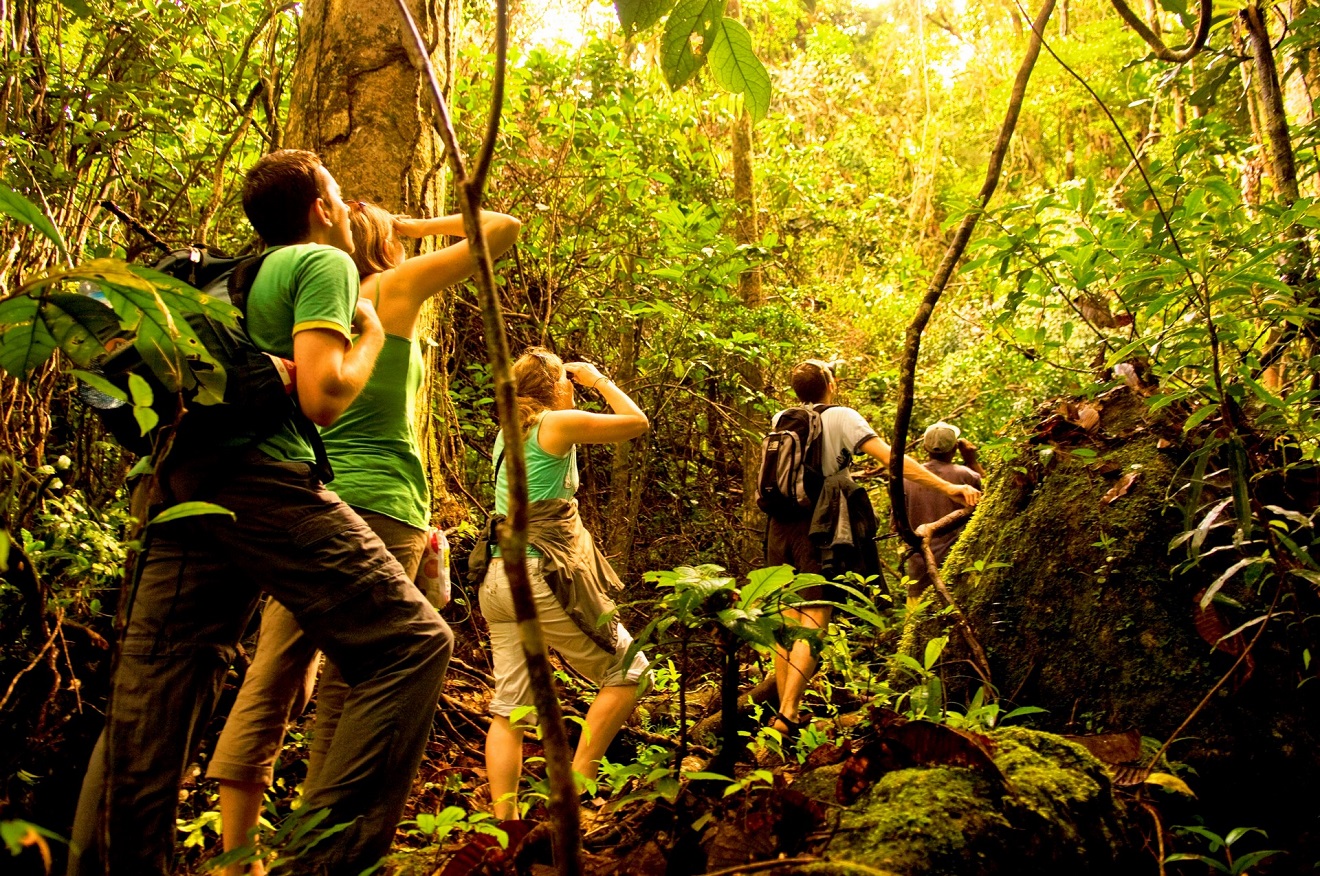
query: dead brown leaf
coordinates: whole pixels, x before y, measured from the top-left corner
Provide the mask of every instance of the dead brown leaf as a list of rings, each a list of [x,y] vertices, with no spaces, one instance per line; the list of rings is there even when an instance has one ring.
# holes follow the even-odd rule
[[[1101,501],[1103,505],[1109,505],[1128,493],[1133,484],[1137,481],[1141,473],[1140,471],[1133,471],[1123,476],[1104,496]]]
[[[1094,756],[1106,764],[1117,765],[1138,761],[1141,757],[1141,735],[1136,729],[1123,732],[1092,735],[1064,735],[1065,738],[1084,747]]]

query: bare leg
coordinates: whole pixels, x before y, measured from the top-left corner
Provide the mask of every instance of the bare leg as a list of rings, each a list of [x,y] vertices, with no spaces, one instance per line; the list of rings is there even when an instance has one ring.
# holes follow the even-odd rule
[[[812,655],[809,643],[801,640],[794,643],[789,659],[785,661],[777,653],[776,666],[776,676],[781,695],[779,709],[782,715],[796,722],[799,717],[800,703],[810,678],[814,675],[818,662]],[[794,609],[785,609],[786,616],[804,626],[823,630],[828,624],[833,608],[828,606],[814,606],[800,610]],[[786,733],[790,729],[783,720],[775,719],[774,728]]]
[[[486,743],[486,762],[494,815],[499,820],[518,819],[517,793],[522,767],[522,750],[524,730],[521,726],[514,726],[506,716],[492,716]]]
[[[602,687],[585,716],[586,727],[577,747],[572,765],[574,771],[594,781],[598,773],[600,759],[633,710],[638,699],[638,688],[636,684]]]
[[[222,779],[219,783],[219,801],[222,824],[222,838],[224,851],[228,852],[248,844],[248,831],[258,823],[266,786],[261,783],[240,782]],[[253,862],[249,868],[237,863],[224,868],[222,876],[244,876],[245,872],[257,876],[264,876],[265,872],[262,862]]]

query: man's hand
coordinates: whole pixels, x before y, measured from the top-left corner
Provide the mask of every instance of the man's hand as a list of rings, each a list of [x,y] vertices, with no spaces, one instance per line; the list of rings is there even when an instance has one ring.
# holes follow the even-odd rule
[[[357,304],[352,326],[353,331],[359,335],[365,336],[384,333],[378,316],[374,307],[369,299],[363,297],[359,297]]]
[[[981,498],[981,491],[970,485],[954,485],[953,491],[950,493],[950,497],[960,502],[965,506],[969,508],[974,508],[979,502]]]

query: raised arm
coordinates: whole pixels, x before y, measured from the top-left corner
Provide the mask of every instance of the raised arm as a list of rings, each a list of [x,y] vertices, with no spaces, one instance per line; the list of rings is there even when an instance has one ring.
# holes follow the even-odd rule
[[[467,242],[463,241],[433,252],[407,259],[397,266],[380,273],[382,319],[389,331],[396,312],[415,314],[426,300],[444,289],[465,279],[475,272],[476,264]],[[480,221],[492,259],[498,258],[511,248],[519,236],[521,221],[503,213],[482,211]],[[465,237],[461,215],[455,215],[426,219],[399,217],[393,223],[397,236],[417,238],[438,235]]]
[[[564,363],[565,371],[576,385],[599,391],[613,412],[604,414],[569,409],[552,411],[544,415],[538,438],[543,448],[548,452],[558,455],[566,454],[573,444],[600,444],[619,443],[641,435],[649,428],[648,418],[629,396],[593,365],[583,362]]]
[[[353,325],[358,337],[356,344],[351,344],[340,332],[325,328],[308,328],[293,335],[294,362],[296,367],[298,402],[304,413],[318,426],[328,427],[345,411],[361,391],[371,374],[384,342],[384,334],[379,320],[369,301],[359,298]]]
[[[904,456],[904,477],[939,492],[968,507],[973,507],[980,502],[981,492],[971,485],[958,485],[952,484],[936,476],[909,456]],[[887,466],[890,464],[891,452],[890,445],[878,437],[871,437],[859,449]]]

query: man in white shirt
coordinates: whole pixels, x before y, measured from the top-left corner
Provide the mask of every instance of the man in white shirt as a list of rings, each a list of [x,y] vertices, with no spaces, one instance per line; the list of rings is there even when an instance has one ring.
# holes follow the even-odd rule
[[[822,430],[821,445],[822,474],[827,478],[850,466],[854,455],[865,454],[889,466],[891,449],[858,412],[845,406],[831,404],[838,387],[831,366],[822,360],[810,359],[795,367],[790,378],[793,389],[801,404],[818,406],[831,405],[820,412]],[[797,641],[791,651],[778,649],[775,661],[776,683],[779,695],[779,710],[773,726],[782,733],[796,732],[805,723],[798,711],[808,682],[818,666],[807,641]],[[782,521],[771,518],[767,538],[766,565],[792,565],[800,573],[821,572],[819,551],[809,538],[810,518],[799,521]],[[977,487],[944,481],[909,457],[904,458],[904,473],[906,478],[948,497],[960,505],[975,506],[981,497]],[[786,608],[783,613],[790,622],[824,630],[832,614],[832,606],[811,606],[800,609]],[[838,594],[817,586],[800,592],[806,600],[834,599]]]

